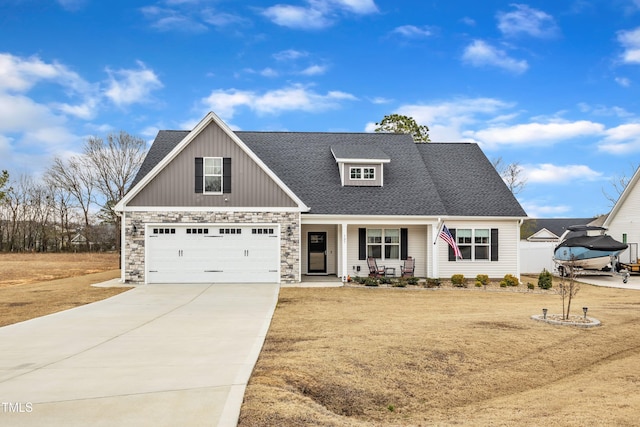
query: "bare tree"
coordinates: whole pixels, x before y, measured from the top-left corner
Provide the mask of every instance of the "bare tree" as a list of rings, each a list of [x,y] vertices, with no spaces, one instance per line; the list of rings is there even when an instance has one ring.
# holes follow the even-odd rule
[[[609,193],[603,187],[602,192],[606,199],[610,202],[610,206],[613,207],[627,186],[632,177],[634,173],[640,166],[640,164],[637,165],[631,164],[631,173],[628,177],[624,172],[620,175],[614,175],[610,180],[610,184],[614,193]]]
[[[514,196],[520,193],[525,187],[527,182],[526,178],[522,176],[524,171],[519,162],[515,162],[505,165],[501,156],[492,161],[493,166],[502,178],[505,183]]]
[[[558,288],[560,295],[562,299],[563,317],[564,320],[568,320],[571,306],[572,299],[573,299],[580,289],[580,284],[576,279],[576,269],[574,256],[567,264],[563,266],[561,277],[561,281]]]
[[[7,170],[2,170],[0,174],[0,202],[4,198],[6,193],[3,190],[9,179],[9,174]]]
[[[116,230],[120,229],[120,219],[111,208],[116,203],[122,198],[133,180],[146,154],[146,143],[143,139],[131,135],[123,131],[116,134],[110,134],[104,139],[97,137],[92,137],[87,140],[84,149],[84,156],[87,162],[95,172],[95,185],[104,198],[102,205],[102,217],[111,223],[116,225]],[[116,247],[120,246],[119,232]]]
[[[74,156],[65,161],[57,156],[54,160],[53,163],[47,171],[44,179],[52,186],[65,191],[69,193],[74,200],[78,203],[78,206],[82,211],[84,222],[85,234],[90,232],[91,225],[90,218],[90,209],[95,200],[95,173],[92,165],[83,158],[79,156]],[[86,236],[88,245],[89,236]]]

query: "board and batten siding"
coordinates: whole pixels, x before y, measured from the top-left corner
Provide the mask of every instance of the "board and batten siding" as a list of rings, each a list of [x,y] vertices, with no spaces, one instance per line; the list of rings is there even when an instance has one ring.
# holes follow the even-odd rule
[[[615,217],[612,218],[608,226],[608,234],[615,239],[621,242],[623,241],[623,234],[627,234],[627,243],[632,244],[640,244],[640,184],[636,183],[627,197],[617,211]],[[629,259],[628,253],[629,248],[619,257],[625,261]]]
[[[220,128],[212,122],[198,135],[153,179],[128,203],[129,206],[202,207],[297,207],[296,203]],[[196,157],[216,157],[231,158],[231,192],[220,195],[196,194],[194,186],[195,162]]]
[[[357,276],[364,277],[368,276],[369,270],[367,260],[359,260],[359,228],[380,229],[407,228],[408,238],[408,256],[415,258],[415,277],[425,277],[432,267],[430,247],[432,243],[430,229],[429,225],[419,226],[391,225],[368,225],[364,226],[352,225],[348,225],[347,236],[348,245],[347,258],[347,274],[353,277]],[[377,260],[379,266],[392,267],[396,268],[396,276],[400,276],[401,272],[400,267],[404,265],[404,261],[399,259],[392,260]],[[357,271],[357,266],[360,266],[360,272]]]
[[[518,264],[519,225],[517,220],[506,220],[502,221],[446,221],[447,228],[452,229],[498,229],[499,246],[498,244],[499,261],[477,261],[465,260],[449,261],[447,244],[443,239],[438,238],[438,252],[439,278],[447,279],[456,274],[462,274],[468,279],[473,280],[479,274],[485,274],[492,278],[501,278],[508,274],[519,275]]]

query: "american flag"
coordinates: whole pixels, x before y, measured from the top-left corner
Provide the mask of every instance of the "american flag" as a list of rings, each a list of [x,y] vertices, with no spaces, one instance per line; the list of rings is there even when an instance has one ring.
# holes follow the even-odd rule
[[[456,257],[457,258],[463,259],[463,257],[460,250],[457,245],[455,240],[446,226],[443,223],[443,227],[439,235],[442,239],[446,241],[448,244],[453,250]]]

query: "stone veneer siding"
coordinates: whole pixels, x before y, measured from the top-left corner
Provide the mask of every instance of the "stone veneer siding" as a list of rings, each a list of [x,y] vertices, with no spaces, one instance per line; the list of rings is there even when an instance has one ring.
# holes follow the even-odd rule
[[[125,229],[125,269],[124,278],[127,283],[141,284],[145,282],[145,225],[149,223],[160,224],[190,224],[205,223],[210,224],[221,223],[230,224],[275,223],[280,224],[280,232],[281,254],[280,259],[281,277],[281,283],[295,283],[299,281],[300,267],[300,214],[296,212],[161,212],[126,212],[124,225]],[[287,227],[291,227],[290,236]],[[132,232],[135,225],[136,233]]]

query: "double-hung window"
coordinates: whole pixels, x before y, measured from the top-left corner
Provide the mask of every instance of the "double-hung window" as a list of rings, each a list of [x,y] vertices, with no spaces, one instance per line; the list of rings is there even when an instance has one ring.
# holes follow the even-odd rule
[[[490,260],[490,229],[456,229],[456,240],[464,260]]]
[[[367,256],[379,259],[400,259],[400,229],[367,229]]]
[[[223,167],[223,163],[222,158],[216,157],[204,158],[204,193],[215,194],[222,194]]]

